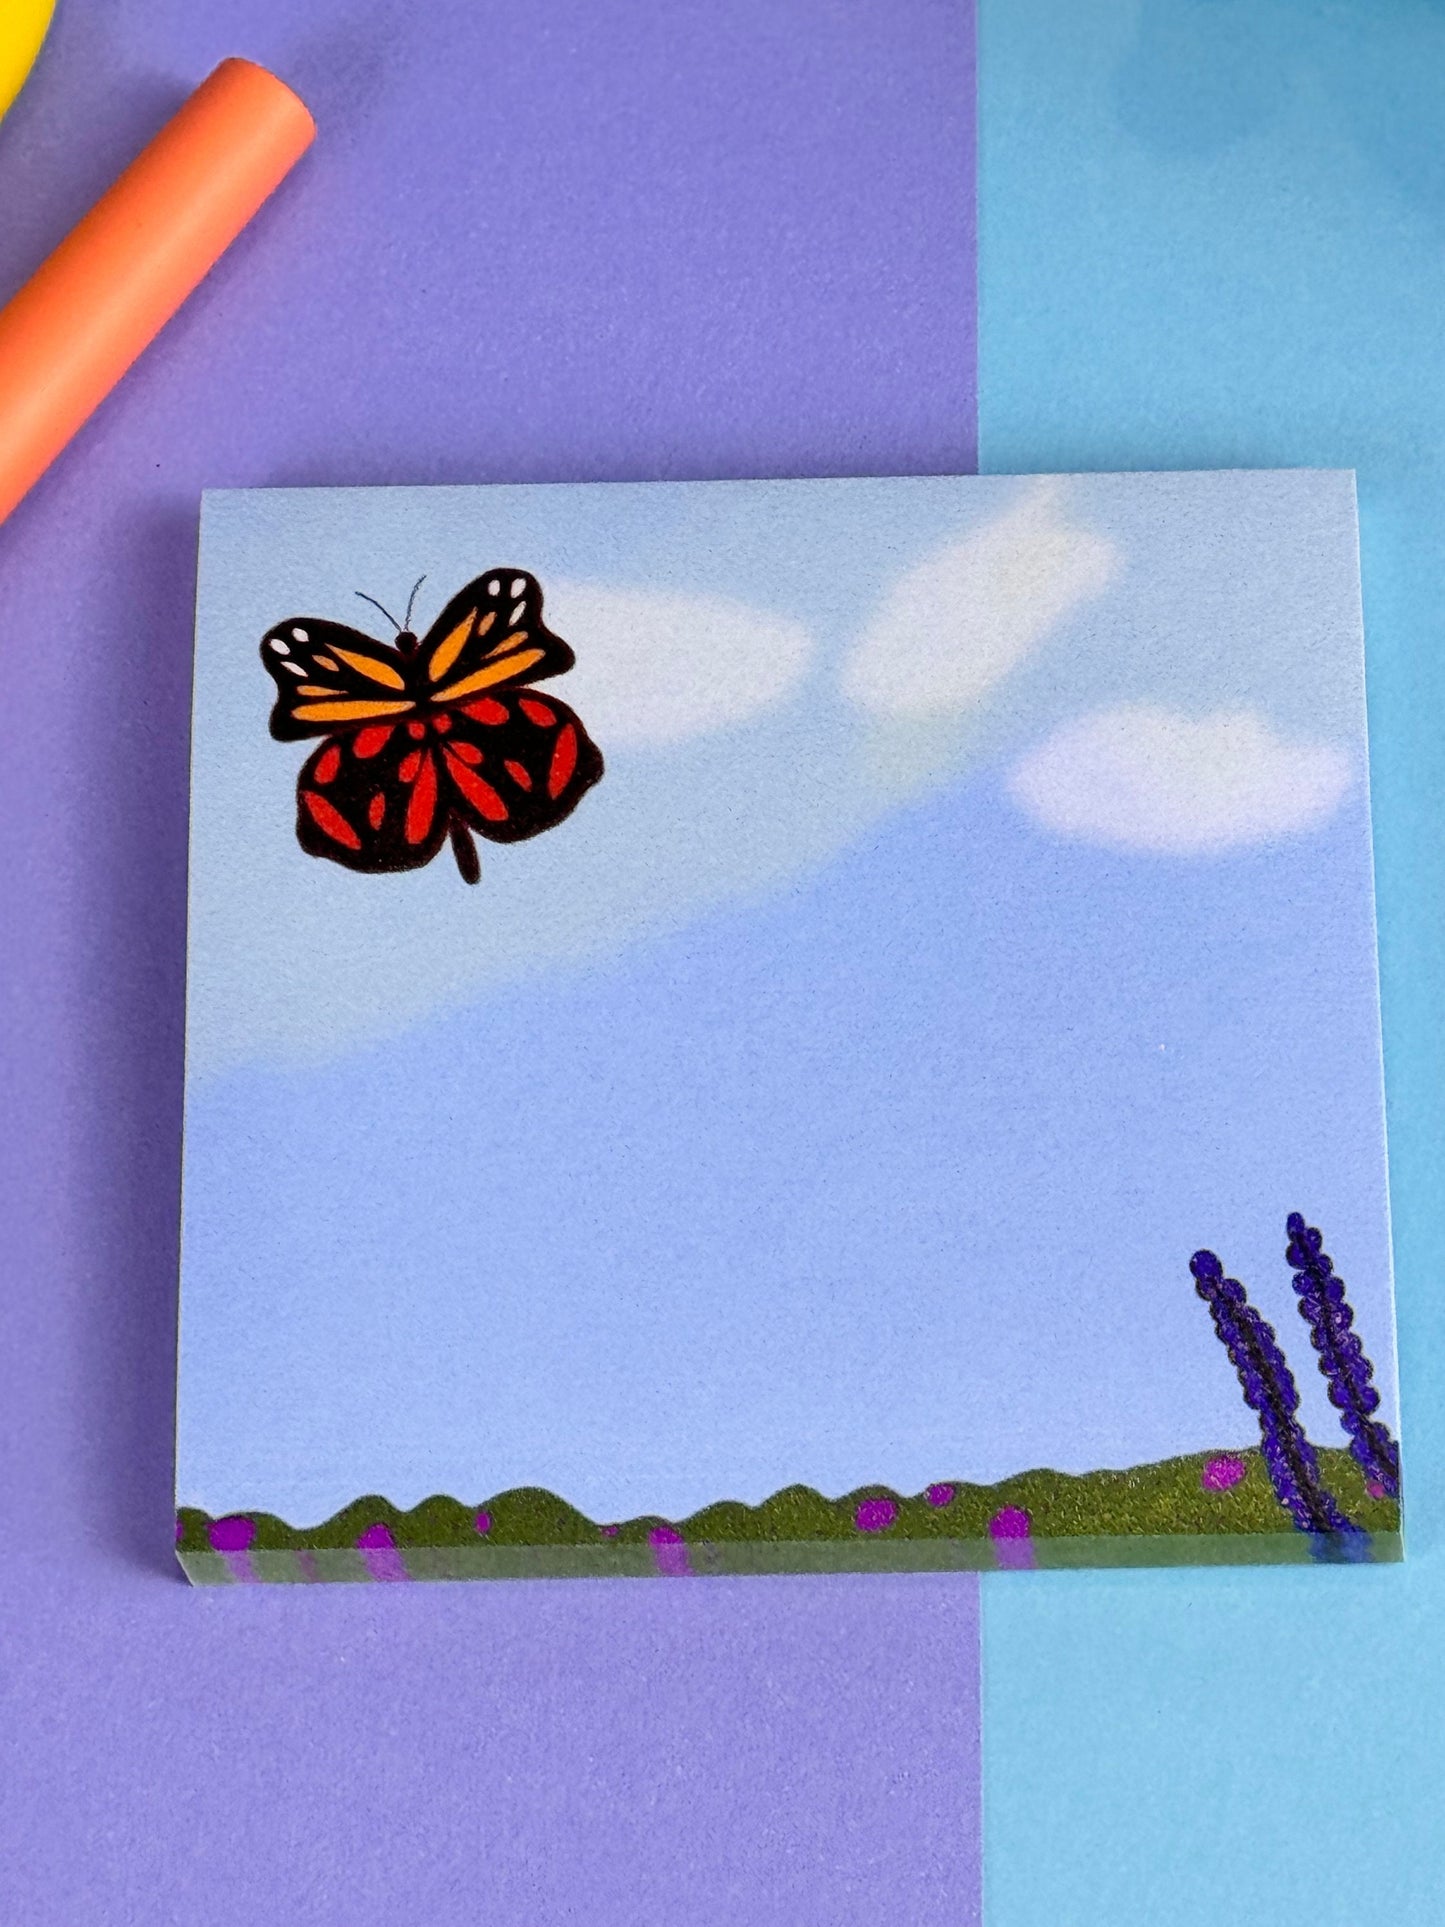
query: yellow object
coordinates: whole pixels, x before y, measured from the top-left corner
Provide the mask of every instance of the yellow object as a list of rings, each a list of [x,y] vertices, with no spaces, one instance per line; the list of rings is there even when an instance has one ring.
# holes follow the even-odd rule
[[[40,49],[53,14],[54,0],[0,0],[0,117],[8,109],[23,84]]]

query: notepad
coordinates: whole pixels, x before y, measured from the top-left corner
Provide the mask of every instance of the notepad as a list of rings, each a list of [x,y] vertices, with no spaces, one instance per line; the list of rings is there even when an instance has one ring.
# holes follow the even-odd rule
[[[224,491],[203,498],[195,674],[176,1527],[179,1560],[197,1583],[975,1568],[1398,1557],[1400,1473],[1354,485],[1347,472],[1292,472]]]

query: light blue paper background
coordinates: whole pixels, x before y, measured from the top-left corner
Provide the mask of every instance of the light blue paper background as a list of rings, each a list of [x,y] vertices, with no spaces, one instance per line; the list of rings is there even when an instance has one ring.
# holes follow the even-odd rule
[[[686,1515],[721,1496],[756,1501],[799,1480],[825,1491],[1143,1463],[1256,1437],[1186,1267],[1198,1244],[1217,1245],[1294,1352],[1313,1436],[1343,1443],[1296,1314],[1282,1238],[1289,1208],[1324,1223],[1395,1419],[1353,484],[1348,473],[1302,473],[215,494],[204,512],[195,698],[178,1496],[215,1513],[258,1506],[310,1524],[371,1490],[407,1506],[438,1490],[475,1501],[516,1485],[546,1485],[597,1518]],[[302,854],[293,833],[298,747],[271,741],[257,637],[290,614],[351,613],[353,585],[396,603],[425,567],[418,621],[481,566],[532,567],[579,663],[558,685],[605,745],[608,775],[567,823],[532,844],[485,850],[482,887],[463,888],[447,859],[406,877],[365,878]],[[1224,849],[1156,848],[1157,807],[1103,841],[1064,833],[1016,790],[1022,764],[1085,719],[1146,703],[1201,728],[1221,712],[1256,715],[1280,782]],[[1179,742],[1163,774],[1193,824],[1229,749]],[[989,565],[909,595],[906,620],[875,636],[921,563],[978,552]],[[616,631],[602,591],[726,598],[711,618],[638,604]],[[1020,657],[965,701],[953,679],[1013,639]],[[1312,782],[1341,779],[1317,824],[1281,827]],[[1064,772],[1065,799],[1091,801],[1097,778]]]
[[[1359,472],[1406,1454],[1407,1563],[1393,1569],[1002,1577],[986,1584],[986,1915],[993,1927],[1212,1927],[1438,1923],[1445,1908],[1445,1542],[1445,1327],[1441,1293],[1442,957],[1445,505],[1445,142],[1445,13],[1436,5],[1313,4],[1313,0],[986,1],[981,34],[981,447],[989,469],[1352,462]]]

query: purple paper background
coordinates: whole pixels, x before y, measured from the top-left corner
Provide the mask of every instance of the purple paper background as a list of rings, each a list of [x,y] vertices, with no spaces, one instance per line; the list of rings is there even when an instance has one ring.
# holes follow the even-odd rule
[[[0,1917],[27,1922],[515,1922],[965,1923],[978,1917],[977,1604],[968,1578],[188,1592],[169,1567],[188,679],[197,493],[211,485],[964,470],[974,465],[973,25],[968,0],[738,0],[705,9],[650,0],[432,1],[261,0],[223,8],[182,0],[63,0],[50,46],[0,133],[0,293],[13,289],[217,58],[238,50],[274,66],[306,96],[323,130],[317,148],[70,451],[0,531],[3,1122],[0,1413],[8,1495],[0,1625]]]

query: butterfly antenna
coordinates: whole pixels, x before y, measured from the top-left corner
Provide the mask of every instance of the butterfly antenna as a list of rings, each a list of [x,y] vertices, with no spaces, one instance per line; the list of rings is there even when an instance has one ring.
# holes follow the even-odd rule
[[[364,592],[357,591],[353,593],[378,609],[398,633],[402,632],[403,625],[397,622],[394,616],[377,600]]]
[[[424,575],[418,579],[413,588],[408,599],[406,614],[406,630],[410,633],[413,608],[418,591],[427,578]]]

